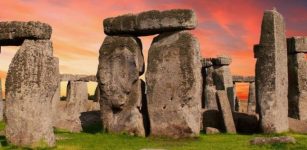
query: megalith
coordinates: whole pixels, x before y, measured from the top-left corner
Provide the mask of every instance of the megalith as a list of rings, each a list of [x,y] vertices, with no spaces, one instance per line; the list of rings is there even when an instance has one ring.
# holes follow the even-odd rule
[[[43,143],[49,146],[55,146],[55,138],[52,125],[52,107],[51,102],[57,88],[59,75],[58,64],[58,59],[52,56],[52,42],[48,40],[25,40],[12,60],[8,72],[6,82],[6,96],[5,119],[6,124],[5,133],[6,139],[12,144],[20,146],[28,146],[33,147]]]
[[[260,119],[262,131],[265,133],[278,133],[288,131],[288,81],[287,58],[287,49],[285,33],[285,24],[282,15],[275,10],[266,10],[264,14],[262,22],[261,32],[260,43],[254,47],[254,51],[256,59],[256,76],[255,81],[257,102],[259,103],[260,111]]]
[[[236,133],[236,129],[232,112],[228,98],[227,93],[225,90],[218,90],[216,95],[217,97],[219,109],[222,114],[223,119],[224,123],[225,131],[228,133]]]
[[[107,36],[104,41],[100,49],[99,62],[97,77],[98,85],[100,89],[100,96],[101,116],[104,130],[109,132],[118,133],[126,133],[132,135],[145,136],[145,130],[143,124],[143,118],[140,110],[141,108],[142,97],[141,86],[141,81],[139,77],[144,71],[144,61],[142,53],[142,46],[140,41],[141,40],[133,36]]]
[[[248,100],[247,111],[249,113],[256,113],[256,99],[255,86],[255,82],[251,82],[250,81],[249,86]]]
[[[211,61],[212,60],[208,58],[204,58],[203,60],[202,58],[202,67],[203,85],[203,94],[202,107],[206,109],[218,109],[216,97],[216,87],[214,83],[213,78],[214,69],[213,65]]]
[[[201,64],[199,48],[199,44],[196,38],[192,34],[187,31],[180,31],[174,32],[163,33],[154,38],[154,39],[149,50],[148,59],[148,64],[146,76],[147,88],[147,95],[151,134],[153,136],[165,136],[174,138],[191,137],[198,136],[200,131],[201,107],[202,85]]]

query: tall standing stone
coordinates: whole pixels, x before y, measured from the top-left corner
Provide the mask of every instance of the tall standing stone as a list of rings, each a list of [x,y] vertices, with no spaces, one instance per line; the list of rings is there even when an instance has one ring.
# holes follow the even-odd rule
[[[285,25],[283,17],[275,10],[269,10],[265,11],[262,22],[260,44],[255,46],[254,52],[257,59],[256,66],[256,93],[257,101],[260,107],[260,115],[261,127],[264,133],[278,133],[288,131],[288,101],[287,97],[288,93],[288,82],[287,59],[287,52],[285,32]]]
[[[173,32],[160,34],[159,36],[155,37],[149,50],[148,66],[146,75],[148,108],[150,121],[151,133],[152,136],[166,136],[174,138],[187,137],[194,137],[199,135],[200,129],[200,116],[202,89],[201,63],[200,61],[199,44],[196,38],[192,34],[187,31],[181,31],[177,32]]]
[[[305,37],[292,37],[294,38],[290,38],[287,40],[288,48],[288,69],[289,85],[288,89],[289,109],[289,117],[290,117],[301,120],[307,120],[307,65],[306,54],[302,52],[307,52],[307,38]]]
[[[133,135],[145,136],[145,132],[143,124],[143,118],[141,112],[140,113],[142,99],[141,82],[139,79],[139,75],[143,73],[143,66],[144,62],[142,52],[142,46],[140,41],[138,38],[131,36],[107,36],[104,41],[100,49],[99,63],[97,77],[100,90],[100,100],[102,120],[104,129],[109,132],[122,133],[127,133]]]
[[[15,145],[22,146],[36,146],[43,143],[49,146],[55,146],[55,138],[52,125],[52,106],[51,102],[56,90],[59,77],[59,71],[57,66],[58,62],[58,59],[52,56],[52,43],[48,40],[25,40],[20,48],[12,60],[11,64],[10,64],[6,82],[6,104],[5,111],[6,125],[5,134],[8,141]]]
[[[228,102],[227,92],[224,90],[218,90],[217,93],[219,109],[222,114],[223,119],[224,121],[225,131],[228,133],[236,133],[236,130],[234,121],[233,117],[232,112],[229,101]]]
[[[255,82],[251,82],[250,84],[249,82],[249,86],[248,101],[247,112],[250,113],[256,113],[256,99],[255,86]]]
[[[202,67],[203,81],[203,89],[204,87],[203,94],[203,100],[202,104],[205,109],[218,109],[216,97],[216,87],[214,83],[213,78],[214,68],[212,63],[210,59],[203,59],[202,61],[203,69]]]

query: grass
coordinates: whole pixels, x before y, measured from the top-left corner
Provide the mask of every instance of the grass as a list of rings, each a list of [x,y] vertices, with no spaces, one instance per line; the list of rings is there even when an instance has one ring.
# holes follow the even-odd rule
[[[182,139],[178,140],[163,138],[156,138],[148,137],[150,138],[135,137],[127,135],[121,135],[109,134],[98,132],[92,132],[95,130],[90,130],[90,133],[71,133],[61,130],[56,130],[57,142],[57,147],[48,149],[44,148],[37,148],[39,149],[50,150],[54,149],[65,150],[138,150],[144,148],[158,148],[170,150],[220,150],[234,150],[262,150],[273,149],[280,150],[287,149],[300,150],[307,149],[307,135],[290,133],[281,134],[273,135],[266,135],[260,134],[250,135],[228,134],[224,134],[208,135],[202,134],[199,138],[191,139]],[[249,142],[252,138],[260,136],[280,136],[283,135],[288,135],[292,136],[297,139],[297,144],[280,144],[266,145],[260,146],[250,145]],[[2,149],[22,149],[8,144],[3,144]],[[5,138],[3,135],[0,139],[0,143],[6,143]],[[0,130],[3,130],[5,126],[3,122],[0,122]]]

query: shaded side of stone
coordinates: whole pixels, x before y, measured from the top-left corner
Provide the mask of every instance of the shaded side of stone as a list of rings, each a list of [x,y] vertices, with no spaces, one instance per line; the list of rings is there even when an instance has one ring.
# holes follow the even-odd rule
[[[250,113],[256,113],[256,98],[255,83],[253,82],[249,84],[249,87],[248,100],[247,112]]]
[[[260,131],[259,128],[259,116],[255,114],[250,114],[238,112],[234,112],[233,114],[234,120],[236,127],[237,132],[242,133],[258,133]]]
[[[195,12],[191,10],[185,9],[175,9],[171,10],[162,11],[154,10],[138,13],[140,14],[127,14],[120,16],[112,18],[108,18],[103,21],[104,29],[105,34],[110,35],[120,35],[127,34],[139,36],[146,35],[150,35],[173,31],[192,29],[196,28],[197,22]]]
[[[140,58],[141,46],[138,38],[130,36],[107,36],[104,41],[100,49],[99,62],[97,77],[98,85],[100,89],[100,99],[101,115],[104,130],[113,133],[126,133],[132,135],[145,136],[145,131],[143,123],[143,118],[141,112],[142,95],[141,88],[141,82],[139,79],[139,75],[142,70],[143,58]]]
[[[287,97],[288,93],[288,82],[287,59],[287,54],[285,32],[285,26],[283,18],[276,10],[268,10],[270,11],[265,11],[262,23],[260,43],[259,45],[262,49],[258,49],[257,53],[256,70],[256,97],[260,107],[260,115],[261,125],[263,132],[268,133],[275,133],[284,132],[288,130],[288,101]]]
[[[224,123],[226,133],[236,133],[236,130],[232,113],[230,105],[227,97],[227,93],[223,90],[219,90],[217,91],[217,95],[219,110],[221,111]]]
[[[204,111],[202,115],[203,119],[203,128],[205,129],[209,127],[211,128],[215,128],[222,132],[225,132],[225,128],[224,124],[223,117],[219,110],[215,109],[208,109],[204,110]]]
[[[38,40],[42,39],[45,40],[50,39],[52,31],[52,30],[51,26],[45,23],[31,21],[27,22],[12,21],[10,22],[0,22],[0,45],[3,46],[18,46],[22,44],[25,39],[29,39]]]
[[[289,80],[288,95],[289,111],[288,113],[289,117],[295,118],[301,120],[307,120],[307,62],[305,58],[305,54],[303,53],[297,53],[293,54],[289,54],[288,57],[288,76]]]
[[[32,40],[25,40],[23,44],[17,52],[11,62],[7,76],[6,85],[6,105],[5,109],[6,127],[5,131],[6,139],[14,145],[23,146],[34,146],[40,143],[43,143],[49,146],[55,146],[55,138],[52,125],[52,98],[56,92],[58,79],[59,79],[59,71],[57,66],[58,60],[50,55],[52,51],[52,43],[47,40],[40,40],[36,41]]]
[[[296,37],[287,38],[287,49],[289,54],[302,53],[307,53],[307,37],[299,36],[294,36]]]
[[[200,59],[199,44],[196,38],[192,34],[187,31],[176,32],[164,33],[154,38],[154,40],[149,50],[148,66],[146,75],[148,108],[151,128],[151,136],[165,136],[173,138],[194,137],[199,135],[200,129],[200,119],[202,88],[201,64]]]

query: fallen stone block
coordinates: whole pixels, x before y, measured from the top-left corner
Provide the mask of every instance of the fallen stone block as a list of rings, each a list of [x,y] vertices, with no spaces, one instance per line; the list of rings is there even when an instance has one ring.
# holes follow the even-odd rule
[[[255,114],[250,114],[237,112],[233,112],[234,121],[235,123],[237,132],[242,133],[249,133],[247,134],[254,133],[258,133],[260,131],[259,128],[259,115]]]
[[[295,138],[288,136],[282,136],[278,137],[256,137],[250,141],[250,144],[255,145],[273,144],[286,143],[288,143],[295,144],[296,142]]]
[[[155,10],[143,12],[138,14],[128,14],[112,18],[108,18],[103,21],[104,29],[105,34],[110,35],[121,35],[126,34],[138,36],[150,35],[159,34],[165,32],[194,29],[197,24],[196,16],[194,11],[186,9],[172,9],[174,10],[159,11]]]
[[[51,26],[45,23],[31,21],[29,22],[12,21],[10,22],[0,22],[0,46],[17,46],[21,45],[24,41],[25,39],[40,40],[46,40],[50,39],[52,31],[52,30]]]

